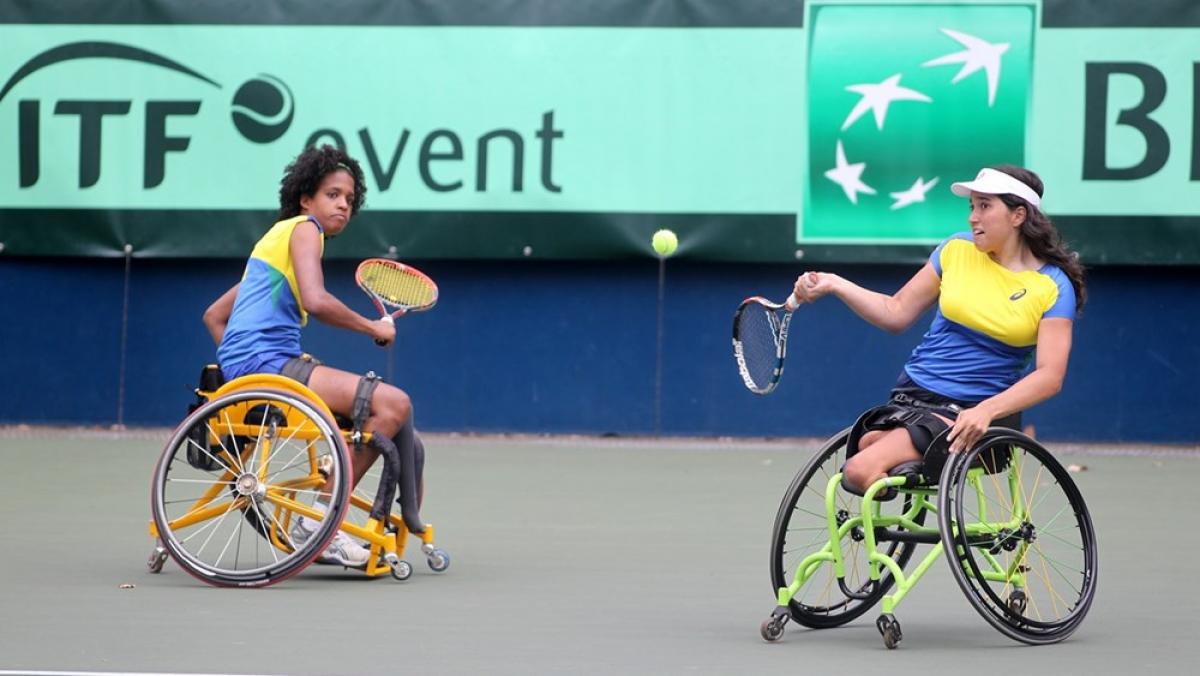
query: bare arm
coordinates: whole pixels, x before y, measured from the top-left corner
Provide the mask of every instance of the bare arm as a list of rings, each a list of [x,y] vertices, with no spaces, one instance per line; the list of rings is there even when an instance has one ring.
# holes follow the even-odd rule
[[[954,452],[972,446],[986,430],[993,420],[1024,410],[1060,393],[1067,368],[1072,342],[1073,320],[1064,318],[1048,318],[1042,320],[1039,325],[1035,369],[1004,391],[981,402],[973,408],[964,410],[958,417],[953,429],[947,438],[951,442],[950,451]]]
[[[797,296],[806,302],[810,302],[830,293],[842,300],[852,311],[871,324],[891,333],[900,333],[906,330],[934,304],[940,292],[940,280],[931,263],[927,263],[898,291],[891,296],[868,290],[835,274],[812,272],[806,273],[797,279],[794,290]]]
[[[209,306],[203,315],[203,321],[213,339],[215,344],[220,344],[233,309],[240,283],[232,287]]]
[[[315,228],[302,224],[294,229],[289,243],[292,260],[300,295],[300,302],[307,312],[324,323],[362,333],[390,345],[395,336],[395,328],[391,322],[368,319],[348,307],[324,288],[321,260],[320,236]]]

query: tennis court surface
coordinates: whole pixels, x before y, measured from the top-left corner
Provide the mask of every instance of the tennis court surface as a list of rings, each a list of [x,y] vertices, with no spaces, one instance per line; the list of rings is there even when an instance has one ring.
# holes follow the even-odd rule
[[[991,628],[971,608],[941,562],[897,609],[905,639],[896,651],[886,651],[873,624],[875,610],[844,628],[811,632],[792,624],[779,644],[765,644],[758,627],[775,604],[767,570],[771,526],[781,495],[818,441],[634,440],[428,436],[426,519],[438,524],[438,543],[454,557],[449,571],[436,575],[410,552],[416,572],[406,583],[318,565],[279,585],[258,591],[206,587],[169,561],[161,575],[147,573],[150,474],[167,432],[161,430],[124,432],[0,429],[0,459],[10,478],[0,500],[6,553],[0,559],[5,587],[0,612],[0,671],[161,672],[255,674],[485,673],[490,674],[662,674],[839,673],[852,663],[902,675],[970,669],[971,674],[1183,672],[1200,657],[1189,579],[1200,549],[1179,518],[1197,504],[1193,479],[1200,468],[1200,447],[1047,445],[1065,463],[1084,467],[1074,475],[1091,509],[1100,542],[1099,589],[1091,612],[1078,632],[1063,644],[1032,648],[1012,642]]]

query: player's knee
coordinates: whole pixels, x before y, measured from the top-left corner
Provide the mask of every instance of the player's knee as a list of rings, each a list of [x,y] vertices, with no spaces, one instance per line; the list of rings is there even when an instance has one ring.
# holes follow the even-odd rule
[[[871,430],[863,434],[859,440],[858,445],[858,450],[861,451],[872,445],[885,436],[887,430]]]
[[[847,482],[860,490],[865,490],[879,472],[877,468],[873,466],[869,459],[861,455],[855,455],[847,461],[843,470],[844,477]]]
[[[389,386],[382,386],[377,389],[373,410],[374,415],[377,419],[377,423],[390,430],[389,436],[394,435],[412,416],[412,404],[408,395],[400,389]]]

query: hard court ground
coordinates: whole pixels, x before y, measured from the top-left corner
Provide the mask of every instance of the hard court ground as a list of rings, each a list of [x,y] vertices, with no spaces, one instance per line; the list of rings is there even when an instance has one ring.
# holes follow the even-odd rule
[[[1004,638],[973,611],[941,563],[896,610],[905,635],[897,651],[886,651],[873,624],[875,611],[841,629],[810,631],[791,623],[779,644],[764,644],[757,629],[775,604],[766,562],[772,521],[783,491],[818,441],[620,440],[430,436],[425,519],[437,525],[438,544],[454,557],[448,572],[435,575],[410,551],[416,573],[406,583],[318,565],[263,591],[206,587],[169,562],[161,575],[147,573],[150,473],[166,433],[8,429],[0,432],[0,460],[8,478],[0,497],[5,553],[1,556],[0,671],[163,672],[262,674],[480,673],[493,674],[833,674],[852,668],[880,668],[891,674],[966,672],[977,674],[1170,673],[1190,672],[1200,655],[1194,572],[1200,549],[1187,521],[1195,507],[1200,447],[1048,445],[1063,462],[1087,466],[1076,475],[1097,526],[1100,556],[1097,599],[1081,629],[1063,644],[1030,648]]]

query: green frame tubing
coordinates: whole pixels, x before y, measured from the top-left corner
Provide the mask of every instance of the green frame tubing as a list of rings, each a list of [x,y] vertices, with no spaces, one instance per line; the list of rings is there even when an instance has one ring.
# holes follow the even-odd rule
[[[908,480],[902,476],[889,476],[875,482],[863,493],[861,513],[838,525],[836,501],[843,473],[836,473],[828,481],[825,494],[826,516],[830,539],[823,549],[804,558],[798,565],[791,584],[778,590],[778,606],[785,610],[793,598],[824,563],[832,563],[837,579],[845,580],[845,567],[842,541],[853,528],[862,527],[868,559],[870,579],[878,584],[882,578],[881,567],[886,567],[891,573],[895,582],[894,591],[882,597],[882,613],[889,615],[944,552],[943,544],[938,538],[932,548],[908,577],[891,556],[879,552],[874,529],[900,527],[911,535],[940,538],[939,528],[923,526],[915,520],[920,511],[937,514],[937,487],[904,487]],[[982,481],[985,471],[982,467],[968,469],[966,482],[975,489],[981,521],[965,524],[968,539],[978,538],[992,543],[1007,530],[1017,530],[1025,518],[1026,508],[1019,486],[1020,469],[1019,454],[1010,449],[1010,461],[1006,469],[1012,509],[1011,519],[1001,522],[987,521],[987,501]],[[992,567],[992,571],[981,571],[985,580],[1006,583],[1019,590],[1025,586],[1025,577],[1021,569],[1029,543],[1021,540],[1017,554],[1008,570],[987,550],[981,552]],[[885,516],[881,514],[881,503],[875,499],[876,494],[890,487],[913,497],[911,505],[899,516]],[[975,575],[969,567],[964,566],[967,575]]]

